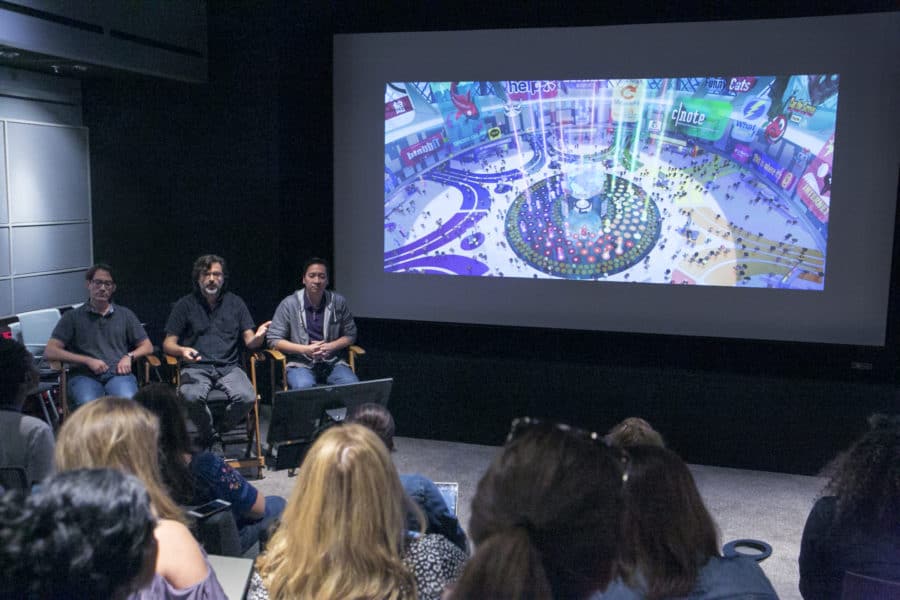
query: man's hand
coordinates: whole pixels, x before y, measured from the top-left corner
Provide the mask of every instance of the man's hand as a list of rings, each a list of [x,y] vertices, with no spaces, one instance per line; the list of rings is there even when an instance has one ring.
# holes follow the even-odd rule
[[[126,375],[132,373],[132,357],[127,354],[121,358],[117,365],[116,370],[117,375]]]
[[[310,344],[313,348],[312,354],[313,360],[326,360],[331,358],[332,347],[330,342],[317,341]]]
[[[198,351],[190,347],[182,347],[180,356],[183,361],[188,362],[198,362],[202,357]]]
[[[325,360],[329,359],[332,355],[333,351],[331,342],[319,342],[317,349],[314,354],[314,358],[318,360]]]
[[[323,356],[323,352],[322,347],[324,346],[324,342],[320,340],[311,342],[310,344],[306,346],[307,350],[303,353],[309,358],[315,361],[322,360]]]
[[[264,337],[266,334],[271,323],[271,320],[263,323],[259,326],[254,335],[259,338]]]
[[[88,358],[84,364],[96,375],[100,375],[107,372],[109,369],[108,365],[103,361],[99,359],[93,358]]]

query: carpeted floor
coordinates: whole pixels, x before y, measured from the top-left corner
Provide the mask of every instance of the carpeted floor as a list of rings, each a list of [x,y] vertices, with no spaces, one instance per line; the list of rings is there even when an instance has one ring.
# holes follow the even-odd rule
[[[820,478],[785,474],[692,465],[691,469],[700,491],[720,529],[722,543],[739,538],[752,538],[768,542],[773,548],[772,556],[760,564],[782,599],[799,599],[797,558],[802,530],[808,513],[824,482]],[[471,499],[478,481],[499,448],[486,446],[398,437],[395,441],[397,451],[393,457],[400,473],[420,473],[436,481],[450,481],[459,483],[459,517],[464,526],[468,525]],[[264,479],[252,482],[264,493],[289,496],[295,481],[286,470],[274,471],[266,470]]]

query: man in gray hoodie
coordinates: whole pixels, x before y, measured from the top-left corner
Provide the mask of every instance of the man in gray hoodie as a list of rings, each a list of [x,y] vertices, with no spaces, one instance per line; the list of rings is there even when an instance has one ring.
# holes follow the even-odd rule
[[[287,380],[290,390],[311,387],[317,384],[343,384],[359,381],[344,359],[345,351],[356,339],[356,325],[344,297],[326,289],[328,282],[328,265],[322,258],[310,258],[304,264],[302,281],[303,287],[283,299],[276,310],[267,334],[267,346],[287,355]]]

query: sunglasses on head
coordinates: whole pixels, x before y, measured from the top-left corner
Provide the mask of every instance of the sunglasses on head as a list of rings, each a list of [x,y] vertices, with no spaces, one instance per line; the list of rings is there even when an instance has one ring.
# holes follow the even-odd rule
[[[596,432],[574,427],[564,423],[552,422],[530,417],[519,417],[512,420],[509,433],[506,439],[507,444],[521,436],[525,432],[541,425],[549,426],[576,438],[586,440],[612,450],[617,456],[622,472],[622,481],[623,485],[628,481],[630,461],[628,453],[623,449],[610,446],[606,442],[604,437]]]

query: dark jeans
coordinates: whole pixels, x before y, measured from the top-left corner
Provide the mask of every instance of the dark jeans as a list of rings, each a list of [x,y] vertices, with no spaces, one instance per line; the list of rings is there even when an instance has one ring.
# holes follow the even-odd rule
[[[412,475],[400,475],[401,482],[406,492],[422,511],[426,518],[426,533],[434,533],[442,535],[468,554],[468,546],[466,534],[461,527],[457,518],[450,510],[436,485],[429,479],[421,475],[414,474]],[[407,527],[415,532],[419,529],[416,523],[410,522]]]
[[[265,535],[269,526],[282,514],[286,505],[286,500],[279,496],[265,496],[265,513],[263,517],[257,520],[253,520],[247,517],[241,517],[237,518],[237,522],[242,552],[246,552],[251,547]]]

